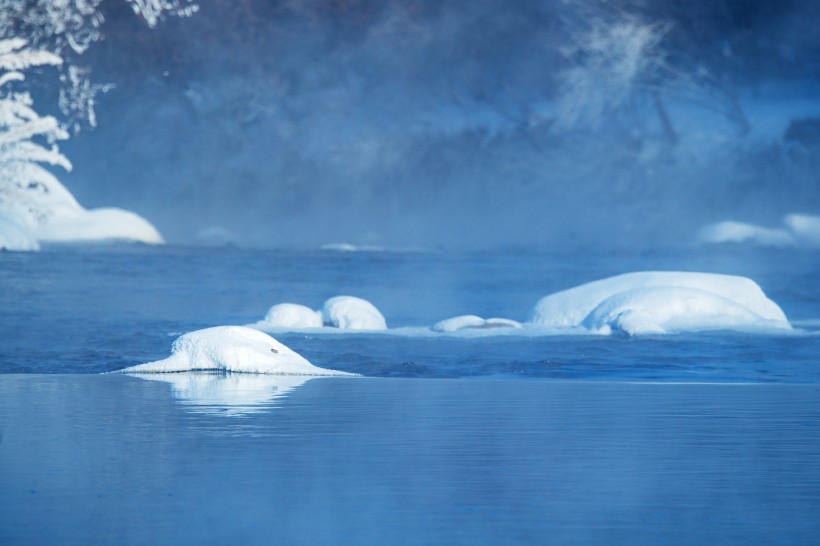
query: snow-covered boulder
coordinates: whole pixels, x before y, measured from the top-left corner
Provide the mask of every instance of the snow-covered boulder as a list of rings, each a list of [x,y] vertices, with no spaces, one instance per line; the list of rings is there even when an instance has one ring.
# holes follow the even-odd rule
[[[529,321],[540,326],[558,328],[584,327],[597,332],[623,331],[630,334],[657,333],[719,329],[773,328],[790,329],[790,325],[782,309],[765,295],[760,287],[750,279],[744,277],[704,273],[674,272],[637,272],[617,276],[589,283],[544,297],[536,304]]]
[[[327,300],[323,305],[322,314],[324,325],[342,329],[359,330],[383,330],[387,329],[386,321],[377,308],[367,300],[351,296],[337,296]]]
[[[0,213],[0,250],[19,251],[37,251],[40,247],[38,242],[34,234],[24,222],[20,221],[18,217],[12,215]]]
[[[471,329],[519,328],[521,328],[521,324],[513,320],[501,318],[491,318],[487,319],[474,315],[462,315],[443,320],[433,325],[430,329],[436,332],[447,333]]]
[[[345,376],[353,374],[316,367],[301,356],[270,336],[256,329],[238,326],[221,326],[199,330],[182,335],[173,342],[171,356],[163,360],[133,366],[119,371],[127,373],[156,373],[198,371],[213,371],[289,375]]]
[[[303,305],[290,303],[282,303],[273,306],[269,309],[263,321],[261,321],[257,326],[276,328],[321,328],[323,325],[322,313]]]

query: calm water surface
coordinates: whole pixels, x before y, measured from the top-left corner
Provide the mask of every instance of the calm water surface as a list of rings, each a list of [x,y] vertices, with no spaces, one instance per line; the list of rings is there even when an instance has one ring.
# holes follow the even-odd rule
[[[231,405],[228,385],[217,402],[199,399],[165,382],[118,376],[9,375],[0,377],[0,542],[4,544],[553,544],[814,544],[820,531],[820,392],[815,385],[754,384],[704,385],[544,381],[408,379],[312,379],[283,393],[268,383],[268,401],[247,394],[254,386],[242,385]]]

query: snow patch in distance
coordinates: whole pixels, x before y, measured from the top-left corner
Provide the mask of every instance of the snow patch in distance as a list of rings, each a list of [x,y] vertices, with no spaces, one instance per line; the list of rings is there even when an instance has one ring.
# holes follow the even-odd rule
[[[492,329],[521,328],[521,324],[513,320],[501,318],[491,318],[487,319],[474,315],[462,315],[440,321],[432,326],[431,330],[442,333],[450,333],[470,329]]]
[[[783,247],[820,248],[820,216],[805,214],[788,214],[783,219],[784,227],[767,227],[754,224],[728,220],[708,225],[699,230],[697,237],[698,243],[715,244],[721,244],[732,243],[771,247]]]

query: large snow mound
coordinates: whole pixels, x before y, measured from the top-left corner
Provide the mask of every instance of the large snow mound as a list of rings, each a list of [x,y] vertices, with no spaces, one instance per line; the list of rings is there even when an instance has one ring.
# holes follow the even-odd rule
[[[198,371],[214,371],[288,375],[342,376],[353,375],[343,372],[316,367],[300,355],[268,335],[256,329],[239,326],[220,326],[195,331],[182,335],[173,342],[171,356],[163,360],[134,366],[119,371],[129,373],[156,373]]]
[[[341,329],[358,330],[387,330],[385,318],[373,304],[366,300],[351,296],[337,296],[327,300],[323,305],[322,314],[324,325]]]
[[[263,321],[256,324],[260,327],[283,328],[321,328],[323,325],[322,313],[303,305],[290,303],[282,303],[273,306],[269,309]]]
[[[820,216],[805,214],[789,214],[784,217],[783,221],[784,227],[769,227],[753,224],[728,220],[708,225],[699,230],[697,240],[701,243],[717,244],[730,243],[738,243],[772,247],[802,247],[813,248],[820,247]]]
[[[89,242],[114,240],[152,244],[163,244],[163,238],[154,226],[136,213],[116,208],[84,209],[55,176],[35,164],[16,165],[13,175],[5,180],[0,179],[0,214],[7,218],[12,218],[14,224],[25,226],[38,242]],[[9,227],[9,221],[0,225],[0,239],[19,237],[18,230]],[[24,250],[36,250],[29,245]]]
[[[53,217],[48,223],[37,226],[35,233],[38,239],[45,242],[86,242],[110,240],[140,242],[148,244],[164,244],[163,238],[153,225],[143,218],[135,213],[117,208],[101,208],[87,210],[83,209],[71,214],[67,214]]]
[[[535,305],[529,321],[537,325],[558,328],[582,327],[603,333],[622,331],[630,334],[659,333],[720,329],[770,328],[787,329],[791,327],[782,309],[765,295],[760,287],[753,281],[744,277],[705,273],[675,272],[637,272],[617,276],[589,283],[544,297]]]
[[[442,333],[449,333],[466,330],[474,329],[478,330],[485,329],[508,328],[521,328],[521,324],[513,320],[501,318],[493,318],[485,319],[479,316],[473,315],[462,315],[440,321],[432,326],[431,330]]]

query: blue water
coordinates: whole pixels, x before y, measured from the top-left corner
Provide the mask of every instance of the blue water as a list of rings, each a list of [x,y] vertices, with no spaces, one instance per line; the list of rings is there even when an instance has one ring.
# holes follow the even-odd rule
[[[512,251],[490,253],[274,251],[259,250],[88,246],[47,248],[39,254],[0,254],[0,544],[806,544],[816,542],[820,501],[820,265],[816,254],[788,251],[679,249],[652,253],[547,253]],[[376,303],[392,327],[421,326],[464,313],[524,320],[537,299],[551,292],[618,273],[652,269],[704,271],[745,275],[758,282],[801,329],[793,335],[759,335],[725,332],[636,338],[592,336],[496,336],[476,338],[371,334],[283,334],[275,336],[319,366],[356,372],[368,377],[284,380],[239,374],[142,378],[100,373],[167,356],[175,335],[211,325],[255,323],[275,303],[290,301],[317,307],[329,296],[351,293]]]
[[[549,293],[608,276],[636,270],[680,270],[736,274],[750,277],[798,323],[820,319],[820,261],[816,253],[732,249],[712,250],[687,249],[643,254],[553,254],[516,251],[489,253],[400,252],[260,251],[213,249],[90,246],[75,248],[54,247],[37,254],[4,253],[0,262],[0,373],[99,373],[166,357],[173,338],[184,332],[215,325],[252,323],[263,318],[270,305],[288,301],[319,308],[325,299],[342,293],[370,299],[384,314],[390,327],[426,326],[455,315],[472,314],[525,320],[538,299]],[[281,334],[276,337],[319,366],[375,376],[444,377],[498,376],[579,379],[612,379],[817,382],[820,377],[815,356],[820,353],[819,323],[807,322],[808,335],[762,336],[722,332],[636,339],[590,336],[525,337],[501,336],[477,339],[346,334],[339,336]]]

